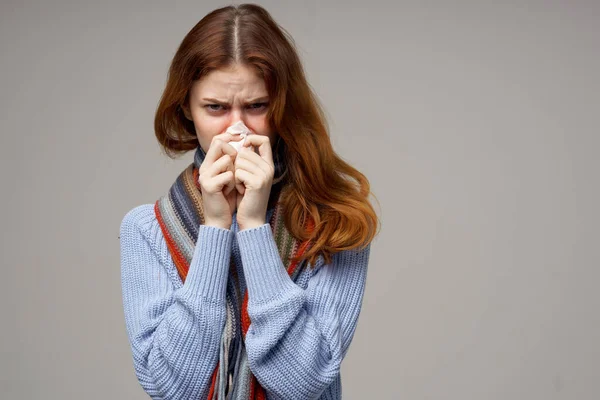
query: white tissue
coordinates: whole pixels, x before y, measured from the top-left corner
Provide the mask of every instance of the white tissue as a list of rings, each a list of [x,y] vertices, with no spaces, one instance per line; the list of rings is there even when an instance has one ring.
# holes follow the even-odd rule
[[[226,133],[229,133],[233,135],[242,135],[242,140],[238,141],[230,141],[229,144],[237,150],[238,152],[245,142],[246,136],[252,133],[246,125],[241,121],[239,121],[227,128]]]

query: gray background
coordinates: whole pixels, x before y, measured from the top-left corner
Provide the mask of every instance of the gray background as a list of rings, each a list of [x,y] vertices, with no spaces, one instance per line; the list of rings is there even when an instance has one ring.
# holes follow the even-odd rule
[[[600,399],[599,189],[600,39],[600,2],[554,1],[540,2],[381,2],[260,1],[295,38],[311,84],[327,109],[335,151],[370,178],[383,228],[373,245],[367,288],[356,335],[342,369],[344,399]],[[122,314],[118,236],[121,218],[134,206],[155,201],[192,160],[191,152],[175,162],[161,155],[153,133],[153,119],[171,58],[183,37],[204,14],[228,2],[204,1],[151,2],[145,1],[37,1],[2,1],[0,9],[0,81],[2,248],[0,359],[1,399],[147,399],[135,377]]]

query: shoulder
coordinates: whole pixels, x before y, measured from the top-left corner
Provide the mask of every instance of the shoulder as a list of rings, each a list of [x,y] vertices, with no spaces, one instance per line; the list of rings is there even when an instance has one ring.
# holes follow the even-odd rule
[[[334,257],[337,260],[349,260],[361,264],[367,264],[370,256],[371,248],[371,243],[344,250],[335,254]]]
[[[340,266],[344,267],[367,268],[369,261],[371,250],[371,243],[369,243],[364,245],[342,250],[331,254],[330,262],[324,262],[325,266],[335,267]]]
[[[165,263],[167,254],[165,251],[167,247],[162,231],[155,214],[154,208],[154,204],[144,204],[135,207],[126,212],[121,221],[120,228],[120,241],[125,246],[140,246],[140,241],[144,240],[152,251],[159,257],[161,262]]]
[[[177,289],[183,285],[169,251],[166,241],[154,210],[155,204],[143,204],[128,210],[122,219],[120,227],[120,235],[121,251],[125,254],[130,254],[136,257],[142,252],[151,254],[151,258],[157,261],[166,271]]]
[[[146,232],[151,226],[156,219],[154,211],[154,204],[144,204],[135,207],[126,212],[121,221],[120,230],[122,234],[132,230],[132,228],[141,232]]]

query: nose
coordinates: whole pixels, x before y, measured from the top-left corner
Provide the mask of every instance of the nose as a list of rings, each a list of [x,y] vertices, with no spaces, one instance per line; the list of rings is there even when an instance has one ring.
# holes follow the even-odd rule
[[[230,118],[227,123],[227,126],[223,129],[226,129],[231,126],[241,121],[244,125],[250,129],[251,129],[250,125],[247,123],[246,119],[243,114],[238,111],[231,113]]]
[[[246,122],[243,117],[244,117],[243,113],[241,109],[237,107],[232,107],[230,115],[230,125],[231,125],[239,121],[243,121],[245,125]]]

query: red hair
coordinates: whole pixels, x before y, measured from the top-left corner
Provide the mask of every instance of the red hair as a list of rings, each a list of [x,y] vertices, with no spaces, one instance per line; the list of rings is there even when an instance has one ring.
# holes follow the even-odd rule
[[[329,264],[332,254],[340,251],[367,246],[377,233],[379,222],[375,211],[369,201],[370,185],[366,176],[340,158],[333,150],[324,112],[308,83],[291,35],[276,23],[265,9],[255,4],[243,4],[216,9],[200,20],[183,39],[171,63],[166,86],[157,109],[154,123],[156,137],[169,158],[196,148],[199,144],[193,123],[185,117],[184,111],[189,105],[189,91],[194,81],[200,79],[212,70],[225,68],[235,64],[252,67],[264,79],[270,100],[267,116],[270,125],[284,143],[289,182],[282,191],[280,199],[284,209],[286,227],[299,241],[312,240],[312,248],[295,261],[307,259],[314,265],[320,253]],[[315,223],[311,234],[306,223],[310,216]]]

